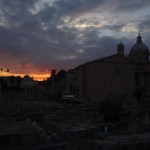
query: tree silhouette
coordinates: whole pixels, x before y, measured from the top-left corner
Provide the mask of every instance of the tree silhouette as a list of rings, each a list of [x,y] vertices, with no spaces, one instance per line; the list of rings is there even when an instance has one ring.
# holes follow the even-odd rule
[[[3,77],[0,77],[1,90],[4,92],[6,89],[7,91],[7,84]]]
[[[63,69],[59,71],[56,76],[56,80],[63,80],[64,79],[66,75],[66,71]]]
[[[17,76],[16,79],[17,84],[19,84],[20,85],[22,81],[22,78],[19,76]]]
[[[9,79],[10,79],[10,83],[13,85],[15,82],[15,77],[14,76],[10,76]]]

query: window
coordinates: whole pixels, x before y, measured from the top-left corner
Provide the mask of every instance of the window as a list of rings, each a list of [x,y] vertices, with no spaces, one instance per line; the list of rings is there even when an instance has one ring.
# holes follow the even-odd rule
[[[115,75],[120,75],[121,73],[121,71],[119,67],[116,67],[115,70]]]

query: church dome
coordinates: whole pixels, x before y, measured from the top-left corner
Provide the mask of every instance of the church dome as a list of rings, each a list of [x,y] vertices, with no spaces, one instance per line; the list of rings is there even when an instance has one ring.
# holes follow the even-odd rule
[[[137,43],[131,48],[130,55],[143,54],[149,54],[149,51],[147,46],[143,43]]]
[[[148,60],[149,58],[149,53],[150,55],[148,47],[142,42],[142,37],[141,37],[139,32],[139,35],[138,35],[136,44],[133,45],[130,51],[130,56],[134,59],[133,57],[138,57],[136,59],[140,61]]]

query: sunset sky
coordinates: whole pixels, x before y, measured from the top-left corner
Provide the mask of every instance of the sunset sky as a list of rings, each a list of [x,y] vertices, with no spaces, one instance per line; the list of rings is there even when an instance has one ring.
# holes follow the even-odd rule
[[[3,73],[5,76],[5,69],[11,69],[9,75],[20,75],[22,76],[27,74],[34,77],[36,79],[43,79],[50,76],[51,69],[61,70],[59,69],[68,69],[76,67],[81,64],[91,60],[116,53],[116,46],[121,40],[125,45],[125,52],[127,55],[131,47],[136,41],[136,37],[140,31],[143,41],[150,49],[150,0],[0,0],[0,68],[5,68]]]

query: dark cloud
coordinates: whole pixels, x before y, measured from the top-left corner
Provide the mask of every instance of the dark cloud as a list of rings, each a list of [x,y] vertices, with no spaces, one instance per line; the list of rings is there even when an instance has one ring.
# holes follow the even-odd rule
[[[150,14],[149,16],[145,16],[144,19],[143,17],[141,22],[139,22],[138,27],[139,27],[140,31],[144,31],[145,29],[148,30],[149,30],[150,22]]]
[[[114,24],[110,25],[106,25],[102,28],[107,29],[117,32],[121,32],[121,29],[127,24],[120,24],[112,25]]]
[[[141,0],[143,1],[139,0],[131,0],[133,1],[128,0],[124,1],[120,0],[114,0],[114,1],[106,3],[106,8],[110,8],[110,10],[112,10],[116,12],[120,12],[125,13],[123,12],[130,13],[135,11],[139,11],[139,10],[147,7],[150,6],[150,4],[149,0]]]
[[[79,14],[81,15],[83,13],[88,12],[98,7],[98,6],[103,4],[104,0],[91,0],[93,1],[89,0],[58,0],[60,1],[56,1],[54,4],[54,6],[55,6],[57,10],[59,15],[68,15]]]
[[[85,47],[85,51],[87,54],[85,55],[90,56],[88,57],[92,59],[94,58],[103,57],[111,54],[116,53],[116,45],[118,44],[118,40],[112,37],[104,36],[100,38],[93,37],[92,39],[92,43],[88,38],[87,41],[85,42],[90,44]],[[94,43],[93,45],[91,44]]]
[[[116,53],[116,46],[121,40],[125,44],[126,50],[128,52],[133,43],[137,40],[128,34],[124,36],[122,30],[126,25],[126,21],[128,18],[122,18],[124,17],[123,13],[127,13],[133,11],[138,11],[150,5],[149,1],[147,0],[140,1],[140,0],[127,1],[115,0],[113,2],[101,0],[60,0],[54,1],[54,3],[50,5],[47,3],[42,3],[42,0],[0,0],[0,54],[1,64],[10,66],[10,63],[15,66],[19,64],[25,71],[28,64],[35,67],[41,71],[54,68],[59,69],[63,68],[67,69],[75,67],[80,64],[90,60]],[[148,30],[150,21],[148,16],[145,18],[140,18],[137,27],[143,31]],[[99,10],[99,16],[104,14],[103,19],[98,19],[94,16],[90,19],[87,15],[95,12]],[[75,27],[76,23],[80,25],[87,25],[87,27],[80,28]],[[116,13],[120,12],[123,17],[115,18]],[[145,35],[145,41],[149,42],[148,31]],[[105,31],[115,33],[113,34],[103,36]],[[115,34],[120,36],[112,36]],[[105,16],[105,11],[108,14]],[[138,36],[136,33],[134,37]],[[68,18],[68,21],[64,20]],[[131,20],[130,15],[129,20]],[[107,20],[111,18],[111,20]]]
[[[33,6],[38,0],[27,0],[23,1],[17,0],[9,1],[11,0],[0,0],[0,2],[3,6],[4,5],[8,7],[16,7],[17,9],[28,8],[29,6]]]

